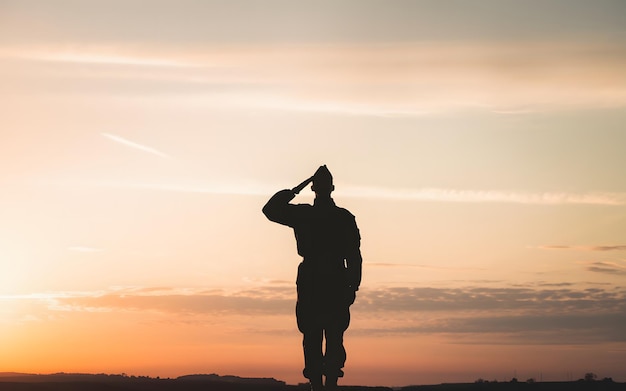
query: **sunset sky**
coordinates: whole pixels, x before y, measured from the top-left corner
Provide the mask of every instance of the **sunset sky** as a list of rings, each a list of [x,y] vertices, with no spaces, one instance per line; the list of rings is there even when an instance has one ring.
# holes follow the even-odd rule
[[[346,337],[348,356],[343,384],[396,386],[489,379],[577,380],[588,372],[626,382],[626,97],[626,2],[620,0],[332,1],[0,0],[0,372],[101,372],[170,377],[193,373],[273,377],[292,383],[303,382],[301,340],[295,321],[295,278],[298,262],[292,230],[265,220],[260,209],[274,192],[297,185],[325,163],[335,176],[335,201],[355,214],[362,235],[363,279]],[[295,201],[312,202],[312,192],[307,188]]]

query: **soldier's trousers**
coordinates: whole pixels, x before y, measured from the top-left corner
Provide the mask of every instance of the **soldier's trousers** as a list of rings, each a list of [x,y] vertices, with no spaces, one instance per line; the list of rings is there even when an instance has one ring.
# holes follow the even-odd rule
[[[305,367],[303,373],[306,378],[315,379],[323,375],[330,377],[343,377],[343,369],[346,359],[346,353],[343,343],[343,336],[349,325],[350,319],[349,309],[351,302],[346,301],[346,288],[341,284],[334,284],[330,281],[326,280],[322,283],[307,284],[305,277],[300,274],[298,288],[298,301],[296,305],[296,312],[298,328],[303,335],[303,344]]]
[[[346,360],[346,353],[343,343],[343,334],[348,327],[350,318],[349,307],[345,306],[331,310],[324,310],[317,308],[308,308],[307,304],[298,301],[296,308],[298,327],[303,334],[303,345],[305,365],[303,373],[306,378],[312,379],[324,375],[330,377],[334,376],[343,377],[342,369]],[[325,339],[325,350],[322,345]]]

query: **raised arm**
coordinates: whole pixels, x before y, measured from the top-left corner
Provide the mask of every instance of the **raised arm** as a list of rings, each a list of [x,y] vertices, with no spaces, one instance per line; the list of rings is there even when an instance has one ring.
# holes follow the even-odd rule
[[[291,220],[290,209],[291,205],[289,203],[297,194],[313,180],[313,177],[310,177],[292,189],[288,189],[282,190],[273,195],[265,205],[262,210],[266,217],[271,221],[284,225],[293,226],[293,222]]]
[[[286,189],[280,191],[273,195],[263,208],[262,211],[269,220],[280,224],[292,226],[290,219],[289,208],[289,202],[295,197],[295,193],[292,190]]]

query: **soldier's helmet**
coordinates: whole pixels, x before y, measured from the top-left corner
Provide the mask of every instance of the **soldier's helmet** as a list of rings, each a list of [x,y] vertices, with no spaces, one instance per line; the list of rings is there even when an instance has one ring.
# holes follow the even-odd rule
[[[331,193],[334,189],[333,183],[333,179],[332,175],[325,165],[319,167],[313,176],[312,185],[313,183],[312,189],[317,193]]]

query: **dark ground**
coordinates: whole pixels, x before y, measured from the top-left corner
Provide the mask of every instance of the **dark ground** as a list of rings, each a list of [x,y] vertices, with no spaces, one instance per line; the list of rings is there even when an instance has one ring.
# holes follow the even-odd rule
[[[158,391],[233,391],[237,390],[246,391],[308,391],[308,386],[304,384],[298,385],[287,385],[281,381],[270,378],[242,378],[234,376],[202,375],[183,376],[175,379],[164,379],[118,375],[64,374],[42,375],[35,375],[8,373],[0,373],[0,391]],[[526,383],[496,382],[410,386],[393,389],[393,391],[471,391],[475,390],[498,391],[559,391],[564,390],[581,391],[626,390],[626,383],[619,383],[607,381],[574,381],[572,382],[548,382]],[[392,391],[391,388],[381,387],[340,386],[340,391]]]

